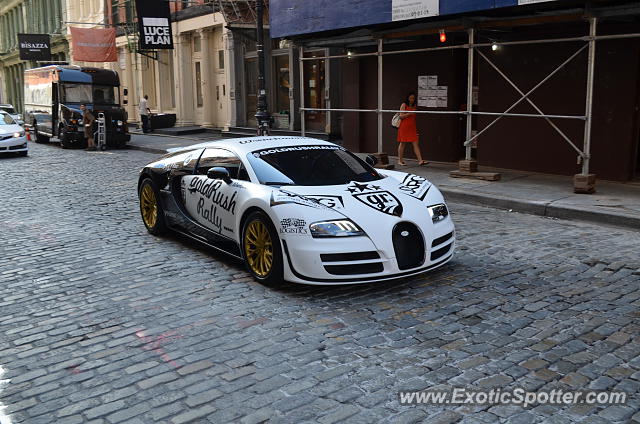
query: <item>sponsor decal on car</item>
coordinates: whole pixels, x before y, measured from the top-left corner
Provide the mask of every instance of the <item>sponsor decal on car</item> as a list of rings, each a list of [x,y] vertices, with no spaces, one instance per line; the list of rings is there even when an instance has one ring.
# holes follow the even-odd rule
[[[412,174],[408,174],[401,183],[398,187],[403,193],[418,199],[422,201],[426,196],[431,186],[431,185],[426,178],[416,175]]]
[[[304,219],[296,218],[285,218],[280,220],[280,225],[281,223],[280,233],[284,234],[293,235],[309,235],[309,230],[306,222]]]
[[[282,147],[257,151],[253,152],[253,156],[257,158],[267,155],[278,153],[288,152],[293,151],[318,150],[346,150],[340,146],[322,145],[316,145],[314,146],[300,146]]]
[[[403,206],[397,197],[387,190],[384,190],[379,186],[371,184],[352,182],[347,188],[354,198],[371,208],[389,215],[397,216],[401,216],[403,211]]]
[[[219,208],[234,216],[235,214],[237,191],[235,191],[231,194],[226,194],[220,191],[223,182],[218,180],[210,180],[206,178],[194,178],[189,185],[189,190],[200,194],[196,207],[197,214],[212,225],[217,233],[222,233],[223,225],[222,219],[219,212]]]
[[[339,210],[344,209],[344,204],[343,200],[341,196],[329,195],[305,195],[305,197],[316,201],[321,204],[325,206],[335,210]]]
[[[314,208],[319,209],[327,209],[328,207],[318,201],[317,200],[301,196],[300,195],[283,190],[281,190],[272,192],[271,200],[270,205],[274,206],[293,203]]]

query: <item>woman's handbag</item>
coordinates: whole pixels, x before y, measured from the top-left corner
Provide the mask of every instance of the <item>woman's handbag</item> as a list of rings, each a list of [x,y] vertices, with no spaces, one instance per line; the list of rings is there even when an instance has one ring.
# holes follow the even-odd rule
[[[401,122],[400,113],[395,113],[391,121],[391,125],[395,128],[398,129],[400,126]]]

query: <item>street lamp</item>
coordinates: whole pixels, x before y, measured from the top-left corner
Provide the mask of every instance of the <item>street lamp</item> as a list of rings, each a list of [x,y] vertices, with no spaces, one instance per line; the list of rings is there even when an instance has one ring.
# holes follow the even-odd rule
[[[257,134],[258,136],[269,135],[270,129],[271,117],[268,111],[265,83],[265,65],[263,31],[263,17],[264,5],[263,0],[256,0],[257,23],[256,27],[257,33],[257,45],[258,67],[258,93],[256,113],[255,115],[258,125]]]

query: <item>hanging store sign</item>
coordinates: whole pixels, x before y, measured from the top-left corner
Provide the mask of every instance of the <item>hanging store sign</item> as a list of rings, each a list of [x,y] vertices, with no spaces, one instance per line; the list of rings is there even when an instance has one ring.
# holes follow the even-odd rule
[[[396,21],[412,19],[417,19],[432,16],[437,16],[439,13],[439,0],[392,0],[392,21]]]
[[[19,50],[20,60],[51,61],[50,35],[46,34],[18,34]]]
[[[168,1],[149,0],[136,0],[139,32],[139,46],[141,50],[169,49],[173,49],[173,41],[171,23],[171,15]]]

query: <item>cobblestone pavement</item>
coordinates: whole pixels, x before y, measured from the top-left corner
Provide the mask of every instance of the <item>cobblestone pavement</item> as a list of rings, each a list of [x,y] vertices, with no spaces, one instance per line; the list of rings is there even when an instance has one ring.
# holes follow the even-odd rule
[[[397,422],[460,423],[569,423],[640,422],[640,235],[634,232],[582,223],[556,220],[452,203],[461,246],[452,263],[435,272],[399,282],[345,287],[287,286],[274,290],[253,282],[240,264],[177,237],[157,238],[147,234],[139,217],[135,187],[138,169],[156,156],[139,151],[87,152],[34,144],[30,158],[0,158],[0,220],[0,367],[10,382],[0,389],[0,400],[14,423],[286,422],[355,423]],[[492,387],[621,389],[631,394],[624,406],[546,405],[524,408],[517,406],[401,406],[397,391],[453,386],[488,388]]]

